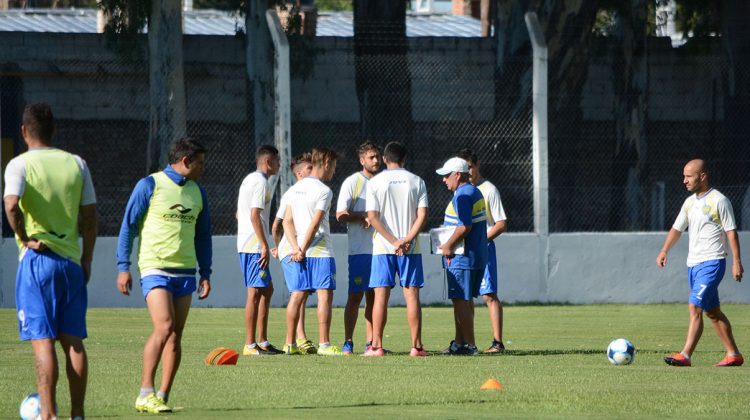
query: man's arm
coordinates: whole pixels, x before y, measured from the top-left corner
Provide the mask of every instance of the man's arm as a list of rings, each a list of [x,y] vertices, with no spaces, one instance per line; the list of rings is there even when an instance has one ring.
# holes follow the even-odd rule
[[[406,246],[405,252],[411,247],[411,242],[413,242],[420,232],[427,218],[428,210],[425,206],[417,209],[417,216],[412,225],[407,235],[404,239]]]
[[[672,247],[677,243],[681,236],[681,232],[676,229],[671,228],[659,253],[657,256],[656,261],[657,266],[661,268],[665,267],[667,263],[667,254]]]
[[[308,247],[310,246],[315,234],[317,231],[323,218],[325,215],[325,211],[321,210],[316,210],[313,216],[310,224],[306,232],[300,245],[300,249],[303,254],[307,251]]]
[[[744,273],[744,269],[741,261],[740,244],[738,236],[736,230],[731,230],[726,232],[733,259],[732,272],[733,277],[736,281],[741,282]]]
[[[390,232],[380,219],[378,211],[371,211],[373,210],[367,212],[368,218],[373,228],[385,239],[394,246],[398,246],[396,244],[399,240]]]
[[[487,233],[488,241],[492,241],[503,233],[507,230],[507,220],[501,220],[496,222],[493,226]]]
[[[274,258],[278,258],[278,245],[280,244],[283,233],[283,218],[275,218],[272,225],[271,230],[271,234],[273,239],[276,246],[270,250]]]
[[[301,252],[299,245],[296,238],[296,231],[293,219],[292,210],[290,206],[287,206],[285,212],[283,223],[284,232],[292,248],[292,252],[291,255],[292,261],[301,261],[304,257],[304,252]]]
[[[128,201],[118,237],[117,252],[117,262],[118,266],[117,287],[119,291],[125,295],[129,295],[129,292],[132,288],[132,277],[130,271],[130,255],[132,251],[132,246],[134,238],[138,234],[140,225],[149,207],[155,184],[153,178],[149,176],[140,180],[136,185]]]
[[[81,264],[84,274],[85,281],[88,283],[91,272],[91,266],[98,228],[96,204],[90,204],[86,205],[80,206],[81,224],[81,232],[83,247],[82,246]]]
[[[454,249],[457,243],[466,237],[470,233],[471,229],[471,225],[460,225],[455,228],[453,233],[449,239],[440,246],[441,252],[443,256],[448,258],[452,257],[454,253]]]
[[[203,202],[203,207],[196,222],[195,240],[194,241],[200,277],[198,289],[198,298],[201,300],[207,298],[211,289],[210,282],[210,278],[212,271],[212,241],[210,215],[208,203],[207,194],[201,186],[200,190]]]
[[[269,247],[263,227],[261,216],[262,209],[253,207],[251,210],[250,219],[257,239],[261,245],[259,263],[260,267],[264,269],[268,266]]]
[[[40,242],[34,240],[35,243],[29,243],[30,239],[25,230],[25,225],[23,217],[23,214],[20,209],[19,204],[20,197],[16,195],[8,195],[4,197],[4,208],[9,225],[24,246],[34,249],[37,249],[44,245]]]

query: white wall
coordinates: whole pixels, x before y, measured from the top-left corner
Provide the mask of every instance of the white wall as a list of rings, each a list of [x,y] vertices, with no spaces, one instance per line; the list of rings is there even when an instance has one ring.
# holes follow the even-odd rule
[[[687,252],[687,238],[683,238],[669,255],[669,264],[664,270],[655,267],[655,258],[665,236],[661,233],[576,233],[572,234],[552,234],[547,241],[534,234],[505,234],[497,240],[501,300],[510,302],[635,303],[685,302],[689,293],[687,286],[685,260]],[[211,296],[205,301],[195,302],[195,306],[230,307],[244,307],[245,294],[233,237],[214,237],[214,257]],[[143,307],[140,289],[137,282],[130,297],[121,296],[115,289],[116,268],[115,259],[116,238],[98,238],[89,291],[89,307]],[[17,262],[15,241],[4,237],[1,248],[0,265],[0,307],[14,307],[14,290]],[[446,297],[444,277],[439,258],[431,255],[424,255],[425,285],[421,295],[423,303],[449,303]],[[346,235],[333,235],[337,259],[339,289],[334,295],[334,303],[338,306],[345,305],[347,288]],[[750,303],[750,288],[731,279],[730,265],[720,288],[721,302]],[[274,306],[280,306],[286,303],[287,293],[278,262],[274,261],[271,266],[276,292],[273,299]],[[396,287],[391,298],[391,304],[404,304],[401,288]],[[548,258],[549,266],[547,276],[540,270],[542,258]],[[750,243],[750,232],[740,232],[740,240],[744,245]]]

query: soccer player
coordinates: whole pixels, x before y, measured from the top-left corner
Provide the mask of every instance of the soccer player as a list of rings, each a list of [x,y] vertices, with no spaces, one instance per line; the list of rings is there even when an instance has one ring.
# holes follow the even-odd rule
[[[366,189],[367,182],[377,173],[380,168],[381,155],[380,150],[376,145],[370,142],[365,142],[359,146],[358,151],[359,159],[362,170],[346,178],[341,187],[337,202],[336,217],[338,221],[347,223],[348,249],[349,253],[348,260],[348,297],[344,315],[345,333],[345,341],[341,351],[345,354],[353,354],[353,335],[357,320],[361,300],[365,297],[366,342],[365,351],[371,345],[372,337],[372,306],[375,294],[369,286],[369,281],[372,257],[372,238],[374,231],[369,223],[365,209]]]
[[[96,198],[89,170],[84,159],[51,146],[56,124],[48,103],[32,103],[25,107],[22,117],[21,133],[29,150],[9,161],[5,173],[4,206],[8,222],[14,232],[19,249],[19,263],[16,280],[16,304],[20,337],[22,341],[30,340],[35,357],[37,391],[40,397],[40,418],[56,418],[56,387],[58,375],[58,363],[54,343],[59,340],[65,355],[71,402],[70,418],[83,418],[88,366],[83,340],[86,336],[87,285],[90,275],[94,247],[97,231]],[[83,247],[78,246],[80,214]]]
[[[285,272],[296,272],[295,278],[300,278],[304,283],[289,289],[297,291],[290,299],[287,310],[287,342],[285,348],[286,354],[298,354],[299,350],[293,336],[300,312],[304,310],[302,297],[314,289],[318,294],[319,345],[317,355],[338,356],[343,354],[338,347],[330,343],[330,331],[333,294],[336,287],[335,275],[336,269],[328,219],[333,194],[330,188],[323,183],[331,180],[336,170],[337,153],[331,150],[322,148],[312,150],[312,159],[313,167],[310,175],[296,183],[292,189],[291,200],[287,203],[283,224],[285,233],[292,249],[291,255],[282,260]]]
[[[691,289],[688,305],[689,313],[689,324],[686,342],[681,352],[664,358],[666,363],[675,366],[691,366],[691,357],[703,332],[703,312],[707,314],[727,353],[726,357],[714,366],[741,366],[744,362],[734,339],[730,322],[720,308],[718,287],[724,275],[726,266],[726,245],[727,239],[733,256],[732,275],[737,282],[741,281],[744,271],[741,260],[739,239],[737,233],[731,202],[722,194],[709,186],[709,174],[704,160],[696,159],[688,162],[683,171],[683,183],[692,195],[686,199],[656,259],[657,266],[663,268],[667,263],[667,253],[679,239],[685,228],[689,231],[688,278]]]
[[[485,200],[480,190],[469,182],[469,163],[460,157],[453,157],[435,172],[443,177],[443,182],[449,190],[455,192],[445,211],[444,226],[455,226],[453,233],[440,247],[448,285],[448,297],[453,301],[457,349],[450,353],[460,355],[475,355],[479,353],[475,344],[474,329],[474,315],[472,299],[478,296],[480,287],[487,264],[487,221]],[[459,244],[463,245],[463,253],[455,253],[455,247]]]
[[[427,217],[428,202],[425,184],[421,178],[403,168],[406,158],[407,150],[401,143],[391,142],[386,145],[383,155],[383,161],[386,166],[385,170],[368,181],[366,192],[366,209],[369,221],[377,233],[373,236],[373,255],[369,286],[374,289],[372,346],[363,355],[368,356],[385,356],[382,340],[387,317],[387,309],[391,288],[395,286],[395,281],[397,274],[403,290],[407,308],[407,315],[411,336],[411,356],[416,357],[427,356],[421,337],[421,310],[419,291],[424,285],[423,267],[419,246],[418,235]]]
[[[498,269],[494,239],[506,231],[507,227],[507,220],[497,187],[487,180],[483,178],[480,172],[480,162],[476,154],[468,149],[463,149],[457,155],[468,162],[470,182],[479,189],[485,199],[487,223],[488,251],[488,258],[479,292],[488,308],[493,334],[493,342],[483,353],[499,353],[505,350],[502,337],[503,317],[503,311],[502,304],[497,295]],[[449,348],[455,351],[457,347],[454,340]]]
[[[290,255],[292,250],[289,242],[283,234],[283,220],[286,210],[287,204],[291,199],[291,188],[281,196],[279,207],[272,226],[272,235],[277,247],[271,250],[273,256],[283,261],[286,257]],[[291,293],[299,293],[302,298],[298,314],[299,318],[296,324],[296,338],[295,343],[299,350],[300,354],[316,354],[317,350],[310,339],[307,338],[305,328],[305,308],[308,294],[297,291]],[[309,176],[312,170],[312,158],[310,152],[304,152],[293,159],[290,168],[297,181]],[[295,285],[299,284],[299,280],[294,278],[298,273],[297,271],[285,273],[285,280],[290,291]]]
[[[196,141],[188,137],[172,143],[168,157],[169,163],[164,170],[141,179],[136,185],[127,204],[119,235],[117,251],[118,266],[117,287],[123,295],[129,295],[132,285],[130,256],[134,237],[140,235],[138,262],[141,277],[140,284],[153,325],[153,329],[144,346],[141,386],[135,405],[137,411],[157,414],[172,411],[167,404],[172,385],[181,360],[181,339],[191,303],[191,294],[197,290],[199,300],[205,299],[210,293],[210,282],[212,251],[210,217],[205,190],[196,182],[203,173],[206,149]],[[154,394],[154,378],[159,360],[162,364],[162,379],[158,393]],[[196,290],[196,261],[199,268],[200,281]]]
[[[247,291],[247,299],[245,309],[245,319],[246,335],[243,356],[274,355],[284,353],[270,344],[267,337],[268,316],[271,298],[274,290],[270,271],[268,267],[270,255],[270,236],[269,229],[270,205],[272,194],[269,177],[278,173],[280,165],[278,149],[269,145],[262,145],[256,153],[256,171],[246,176],[239,188],[237,217],[238,221],[237,249]],[[258,337],[260,342],[256,344],[256,325],[258,330]]]

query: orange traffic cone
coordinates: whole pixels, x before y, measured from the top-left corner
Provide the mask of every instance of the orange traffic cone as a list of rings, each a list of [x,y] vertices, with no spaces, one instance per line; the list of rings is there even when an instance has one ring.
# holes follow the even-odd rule
[[[500,390],[504,387],[503,386],[497,379],[491,378],[484,382],[480,388],[482,390]]]

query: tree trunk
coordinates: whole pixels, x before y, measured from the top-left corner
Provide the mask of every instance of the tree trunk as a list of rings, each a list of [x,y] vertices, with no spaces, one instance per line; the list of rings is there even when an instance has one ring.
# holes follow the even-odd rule
[[[186,135],[186,110],[182,44],[182,11],[180,2],[169,0],[153,0],[148,31],[149,53],[150,113],[150,124],[147,168],[150,173],[163,168],[166,164],[170,143]]]
[[[615,37],[617,41],[612,61],[613,89],[615,96],[614,112],[615,136],[614,164],[612,175],[612,186],[624,188],[623,193],[613,192],[610,211],[609,230],[642,230],[646,227],[644,209],[648,203],[644,198],[644,183],[647,179],[648,157],[646,130],[648,78],[646,38],[647,7],[646,0],[633,0],[618,15],[618,22]]]
[[[402,0],[354,0],[354,34],[356,86],[360,112],[360,138],[376,142],[405,141],[411,138],[413,123],[411,116],[411,81],[407,57],[406,22],[406,2]]]
[[[247,0],[246,5],[246,13],[245,17],[246,29],[246,64],[248,80],[252,85],[252,106],[254,129],[254,151],[262,144],[273,144],[274,134],[274,101],[273,80],[274,76],[273,61],[273,46],[265,15],[266,11],[273,6],[273,0]]]

